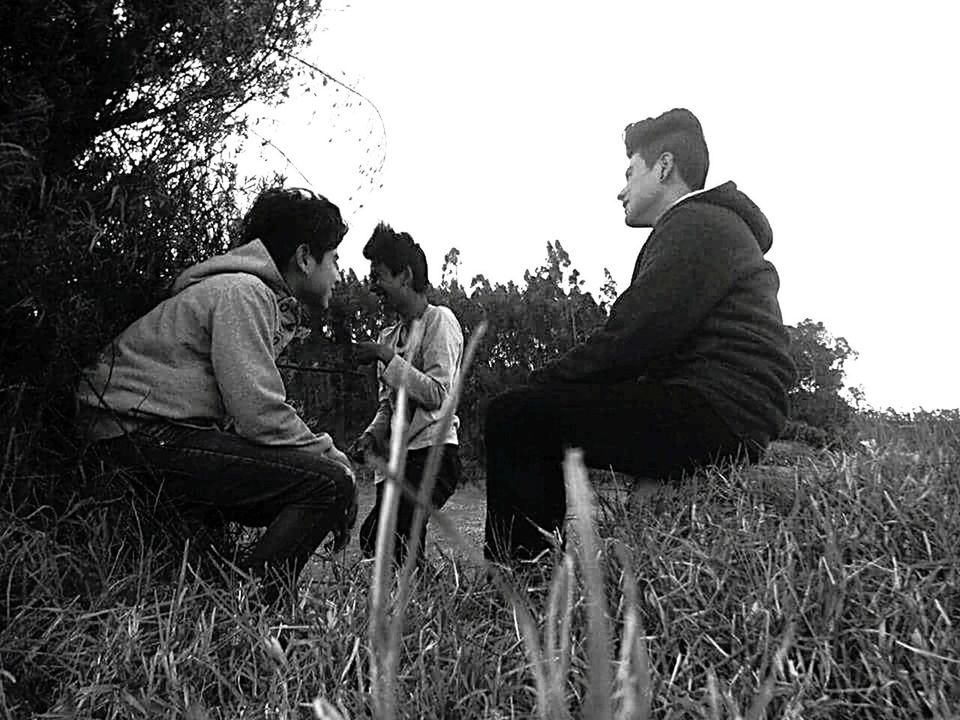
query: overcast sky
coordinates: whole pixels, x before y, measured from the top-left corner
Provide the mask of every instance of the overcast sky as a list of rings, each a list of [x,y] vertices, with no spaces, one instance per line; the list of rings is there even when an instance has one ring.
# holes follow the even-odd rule
[[[253,139],[246,147],[240,170],[255,175],[277,171],[330,197],[343,211],[352,229],[340,251],[346,265],[366,275],[360,248],[379,219],[408,232],[425,248],[433,282],[439,282],[443,256],[452,246],[460,249],[462,284],[481,272],[492,282],[515,280],[544,261],[546,241],[560,240],[592,291],[597,291],[608,267],[622,292],[648,231],[626,228],[617,196],[627,162],[621,138],[625,124],[677,107],[691,108],[704,127],[711,158],[708,187],[731,179],[766,212],[775,233],[769,257],[781,276],[780,301],[786,323],[812,318],[848,340],[861,357],[849,366],[848,381],[862,386],[871,405],[898,409],[960,407],[957,355],[958,228],[953,216],[960,159],[956,26],[947,2],[803,2],[653,2],[426,1],[342,0],[327,7],[306,58],[367,96],[381,112],[383,125],[371,105],[328,82],[298,92],[280,109],[263,112],[258,131],[270,144]]]

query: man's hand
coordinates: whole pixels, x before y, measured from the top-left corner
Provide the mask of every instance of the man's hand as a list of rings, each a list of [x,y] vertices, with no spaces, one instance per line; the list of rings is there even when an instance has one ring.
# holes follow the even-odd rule
[[[332,529],[332,538],[327,544],[327,549],[332,553],[339,552],[349,542],[352,530],[356,523],[358,512],[358,492],[355,477],[350,473],[354,481],[351,496],[341,521],[334,525]]]
[[[327,546],[329,551],[333,553],[337,552],[345,546],[350,538],[351,531],[356,522],[358,510],[358,491],[356,477],[351,463],[347,455],[332,445],[323,455],[329,459],[342,465],[346,470],[352,482],[352,488],[349,501],[342,518],[332,529],[332,538]]]
[[[377,443],[370,433],[364,432],[352,443],[348,449],[348,455],[353,462],[360,464],[365,463],[367,453],[376,453],[376,449]]]
[[[381,343],[371,342],[361,342],[353,344],[354,356],[359,364],[367,364],[378,360],[385,365],[389,364],[395,354],[393,349],[386,345]]]

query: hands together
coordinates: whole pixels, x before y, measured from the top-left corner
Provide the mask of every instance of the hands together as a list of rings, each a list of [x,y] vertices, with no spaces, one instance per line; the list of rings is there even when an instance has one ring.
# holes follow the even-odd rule
[[[377,456],[383,456],[384,454],[377,441],[370,433],[364,432],[352,443],[348,449],[348,454],[352,461],[359,464],[365,464],[371,461],[368,455]]]
[[[371,342],[359,342],[352,345],[354,356],[357,362],[361,364],[367,364],[378,360],[386,365],[391,361],[395,353],[393,349],[386,345],[381,343]]]

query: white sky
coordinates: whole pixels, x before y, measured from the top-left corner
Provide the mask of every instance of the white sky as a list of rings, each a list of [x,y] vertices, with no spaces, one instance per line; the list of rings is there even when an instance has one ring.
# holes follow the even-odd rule
[[[707,186],[731,179],[763,208],[774,229],[774,246],[768,255],[781,275],[780,303],[787,324],[811,317],[850,342],[861,357],[849,366],[848,383],[862,386],[870,405],[903,409],[960,407],[955,318],[958,232],[953,213],[960,162],[956,22],[945,2],[806,2],[799,4],[764,2],[581,2],[418,0],[341,0],[328,4],[307,58],[372,99],[382,113],[387,133],[383,170],[370,177],[383,152],[383,129],[371,106],[331,84],[297,94],[257,128],[273,145],[248,144],[240,171],[250,174],[284,171],[292,183],[309,185],[339,204],[352,228],[340,250],[345,265],[366,274],[361,247],[380,218],[409,233],[425,248],[433,282],[439,282],[443,256],[452,247],[460,248],[462,284],[481,272],[492,282],[515,280],[544,262],[546,241],[560,240],[591,291],[597,292],[608,267],[622,292],[648,231],[626,228],[617,198],[626,165],[621,133],[627,123],[683,106],[700,117],[712,157]]]

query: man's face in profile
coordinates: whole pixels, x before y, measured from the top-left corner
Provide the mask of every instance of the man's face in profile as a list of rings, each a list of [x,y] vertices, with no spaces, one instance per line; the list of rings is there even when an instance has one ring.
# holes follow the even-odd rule
[[[662,193],[662,187],[655,167],[649,168],[639,153],[634,153],[630,158],[626,173],[626,184],[617,196],[623,207],[625,223],[631,227],[652,227],[656,219],[653,215]]]

